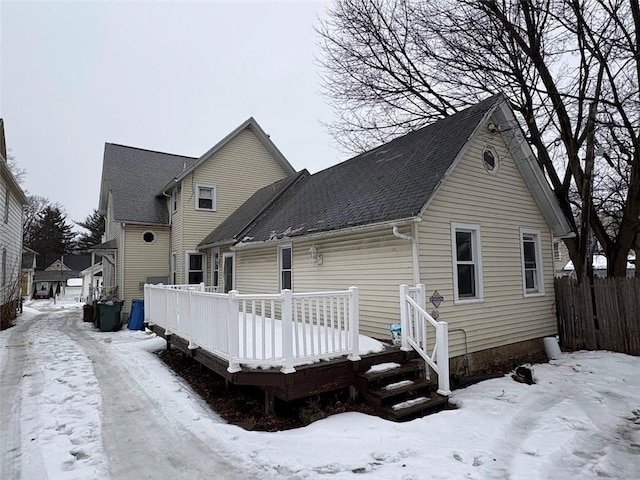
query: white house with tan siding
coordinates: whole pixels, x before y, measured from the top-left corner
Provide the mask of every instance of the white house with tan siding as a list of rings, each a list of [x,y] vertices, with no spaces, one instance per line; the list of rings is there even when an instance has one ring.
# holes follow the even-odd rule
[[[187,157],[108,143],[105,145],[99,211],[105,215],[105,243],[92,249],[103,257],[103,286],[106,292],[113,293],[125,301],[124,310],[128,312],[133,298],[142,298],[144,283],[172,283],[176,284],[210,282],[214,270],[213,259],[197,249],[198,243],[259,189],[293,173],[293,168],[254,119],[249,118],[199,158]]]
[[[4,129],[4,122],[0,118],[0,318],[0,329],[8,327],[15,316],[15,302],[19,301],[21,293],[21,283],[23,235],[23,208],[27,202],[27,198],[7,164],[7,152]]]
[[[261,189],[200,242],[197,249],[221,260],[220,276],[208,280],[227,291],[232,287],[242,293],[275,293],[285,289],[302,292],[345,289],[357,285],[360,293],[360,332],[376,337],[389,339],[389,325],[400,321],[399,284],[426,284],[427,296],[436,291],[445,299],[437,310],[441,320],[448,321],[450,357],[469,356],[479,364],[498,356],[521,355],[542,349],[542,337],[556,335],[553,283],[553,240],[572,233],[505,98],[498,94],[470,108],[313,175],[303,171]]]

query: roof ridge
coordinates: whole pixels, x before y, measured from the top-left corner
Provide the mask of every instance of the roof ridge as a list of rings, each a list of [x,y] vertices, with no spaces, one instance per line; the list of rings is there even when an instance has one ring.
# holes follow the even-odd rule
[[[353,160],[359,159],[383,147],[388,147],[388,146],[404,140],[408,137],[414,136],[424,130],[432,127],[445,121],[449,121],[453,118],[468,112],[473,109],[481,109],[480,106],[486,102],[492,105],[496,103],[503,98],[503,93],[497,93],[465,108],[449,115],[438,119],[432,122],[415,129],[403,133],[374,147],[368,149],[344,160],[338,163],[316,172],[311,175],[317,175],[333,169]],[[489,106],[483,109],[489,111]]]
[[[170,156],[186,158],[197,161],[198,157],[193,157],[184,155],[165,152],[143,148],[126,145],[115,143],[109,142],[105,142],[105,145],[109,145],[114,146],[131,149],[141,151],[145,151],[147,152],[160,154]]]

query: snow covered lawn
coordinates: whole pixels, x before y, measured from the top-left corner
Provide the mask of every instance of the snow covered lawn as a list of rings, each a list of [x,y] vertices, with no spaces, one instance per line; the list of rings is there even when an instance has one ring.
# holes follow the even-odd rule
[[[3,406],[0,410],[2,478],[94,479],[127,478],[243,478],[416,480],[421,479],[541,479],[640,478],[640,358],[606,352],[579,352],[565,355],[549,364],[533,366],[537,385],[520,384],[508,377],[487,381],[453,393],[452,400],[459,408],[400,424],[357,413],[338,414],[300,429],[274,433],[248,432],[224,422],[151,352],[164,347],[164,341],[146,333],[124,330],[113,333],[96,332],[91,324],[81,323],[79,309],[55,310],[43,306],[44,316],[36,316],[29,308],[16,327],[0,333],[0,362]],[[22,374],[16,366],[17,335],[10,333],[23,325],[26,357]],[[5,390],[17,397],[19,405],[6,405]],[[18,431],[18,444],[6,439]],[[158,430],[166,423],[173,434]],[[214,476],[197,477],[206,470]]]

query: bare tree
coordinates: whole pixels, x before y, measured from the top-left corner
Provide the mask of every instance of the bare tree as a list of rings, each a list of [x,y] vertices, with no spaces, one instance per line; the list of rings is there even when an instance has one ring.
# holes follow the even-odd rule
[[[318,31],[323,41],[324,88],[337,113],[336,120],[329,125],[330,131],[345,148],[358,151],[451,114],[499,91],[507,96],[559,202],[578,236],[565,241],[580,280],[588,276],[589,231],[593,233],[608,259],[608,275],[625,276],[627,253],[634,247],[640,226],[640,87],[640,8],[637,0],[447,0],[424,2],[408,0],[336,0]]]
[[[27,204],[24,208],[23,240],[25,245],[29,245],[32,243],[34,234],[36,232],[41,214],[46,208],[52,205],[50,199],[36,195],[29,195]],[[57,204],[52,206],[57,206]]]
[[[23,187],[24,183],[26,179],[27,173],[26,169],[21,167],[14,156],[7,152],[7,166],[20,186]]]

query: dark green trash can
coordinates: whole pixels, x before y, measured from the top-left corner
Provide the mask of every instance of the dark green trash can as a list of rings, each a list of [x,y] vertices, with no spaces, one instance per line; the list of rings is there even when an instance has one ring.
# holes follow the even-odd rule
[[[99,327],[102,332],[111,332],[120,330],[121,326],[121,313],[123,302],[114,300],[108,300],[103,302],[98,302],[99,314]]]

